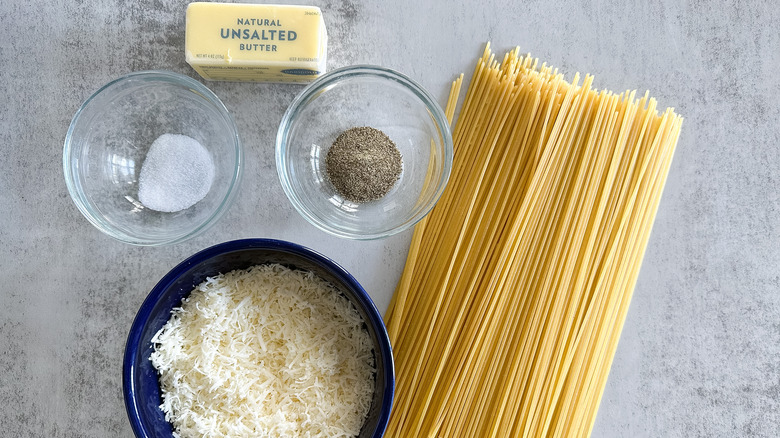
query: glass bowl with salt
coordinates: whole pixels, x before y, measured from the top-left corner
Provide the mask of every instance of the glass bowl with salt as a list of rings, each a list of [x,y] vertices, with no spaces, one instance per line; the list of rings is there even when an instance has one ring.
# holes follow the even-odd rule
[[[386,237],[406,230],[425,217],[439,199],[446,185],[452,167],[453,143],[450,128],[443,111],[430,94],[412,79],[396,71],[378,66],[357,65],[334,70],[324,75],[301,91],[284,114],[276,139],[276,165],[283,189],[295,209],[310,223],[327,232],[340,237],[366,240]]]
[[[198,81],[183,75],[166,71],[143,71],[129,74],[106,84],[86,100],[74,116],[66,136],[63,154],[63,167],[69,193],[81,213],[97,228],[113,238],[135,245],[156,246],[180,242],[196,235],[208,228],[228,209],[236,194],[241,174],[242,150],[236,126],[230,114],[216,95]]]

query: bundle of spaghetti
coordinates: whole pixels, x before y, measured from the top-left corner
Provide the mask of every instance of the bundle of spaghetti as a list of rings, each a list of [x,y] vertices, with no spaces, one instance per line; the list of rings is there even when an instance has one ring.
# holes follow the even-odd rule
[[[671,108],[659,113],[655,99],[592,89],[592,76],[566,81],[560,72],[514,50],[498,61],[487,45],[476,66],[453,131],[455,157],[449,184],[435,208],[415,229],[405,267],[386,317],[394,352],[397,380],[394,406],[386,434],[390,437],[548,437],[589,437],[624,322],[683,120]],[[452,118],[460,87],[460,78],[453,84],[446,114]]]

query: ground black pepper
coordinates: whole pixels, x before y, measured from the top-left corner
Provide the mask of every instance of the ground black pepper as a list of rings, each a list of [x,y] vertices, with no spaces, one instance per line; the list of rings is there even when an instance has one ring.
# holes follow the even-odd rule
[[[402,169],[402,157],[394,143],[386,134],[379,130],[371,127],[355,127],[347,130],[339,135],[329,150],[326,157],[326,171],[329,179],[339,193],[346,199],[353,202],[361,203],[379,199],[388,193],[400,176]]]

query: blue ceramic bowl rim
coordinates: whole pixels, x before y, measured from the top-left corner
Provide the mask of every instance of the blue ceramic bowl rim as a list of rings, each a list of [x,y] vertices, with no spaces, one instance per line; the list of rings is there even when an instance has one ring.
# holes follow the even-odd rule
[[[228,209],[234,200],[243,174],[243,150],[235,121],[225,105],[214,92],[204,85],[191,77],[178,73],[166,70],[146,70],[128,73],[110,81],[91,94],[80,106],[72,118],[64,142],[62,164],[67,189],[72,200],[80,212],[92,225],[105,234],[113,238],[126,243],[139,246],[159,246],[182,242],[199,234],[211,227]],[[231,128],[236,158],[234,174],[226,195],[218,207],[208,219],[188,233],[169,240],[149,240],[134,238],[122,233],[118,233],[103,220],[98,213],[93,210],[85,196],[79,180],[73,167],[72,156],[74,152],[72,139],[73,133],[84,111],[97,97],[118,84],[137,78],[148,80],[153,79],[187,87],[192,91],[202,97],[216,107]]]
[[[409,229],[429,214],[444,192],[451,173],[454,153],[454,144],[450,125],[442,108],[428,91],[415,81],[403,73],[389,68],[367,64],[360,64],[343,67],[326,73],[304,88],[294,99],[285,112],[277,131],[275,150],[275,157],[277,172],[283,189],[296,211],[310,223],[321,230],[339,237],[362,240],[370,240],[388,237]],[[331,85],[345,79],[362,76],[369,76],[385,78],[401,84],[418,97],[428,109],[442,135],[443,151],[442,163],[443,167],[442,176],[429,203],[413,217],[405,222],[381,232],[363,234],[350,232],[330,223],[324,222],[311,215],[301,198],[291,187],[285,164],[286,162],[285,154],[290,126],[299,112],[301,107],[306,105],[314,96],[327,91]]]
[[[123,364],[123,394],[127,414],[136,437],[152,437],[141,423],[133,378],[134,364],[138,355],[143,328],[148,320],[155,305],[161,298],[166,290],[182,275],[192,267],[219,255],[246,249],[268,249],[277,250],[301,256],[322,266],[337,278],[352,289],[369,317],[369,323],[375,331],[382,355],[386,388],[380,412],[378,427],[372,438],[382,438],[388,422],[394,397],[395,381],[394,363],[390,341],[384,322],[372,299],[355,278],[333,260],[309,248],[291,242],[275,239],[256,238],[229,241],[204,249],[181,262],[163,277],[150,292],[139,309],[133,322],[126,343]]]

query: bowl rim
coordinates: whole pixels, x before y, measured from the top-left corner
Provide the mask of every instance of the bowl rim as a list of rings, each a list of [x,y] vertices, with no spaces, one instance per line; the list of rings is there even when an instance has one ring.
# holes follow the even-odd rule
[[[235,121],[225,105],[214,92],[198,81],[186,75],[166,70],[144,70],[129,73],[114,79],[103,85],[89,96],[80,106],[72,118],[64,140],[62,164],[65,182],[69,195],[80,212],[92,225],[105,234],[124,243],[140,246],[160,246],[182,242],[199,234],[211,227],[229,208],[234,201],[243,175],[244,158],[243,149]],[[226,194],[219,205],[211,215],[199,225],[186,233],[169,239],[147,239],[129,235],[110,225],[91,206],[83,191],[72,157],[79,149],[73,148],[73,134],[85,111],[96,98],[110,89],[124,82],[135,79],[154,80],[182,86],[199,95],[215,107],[231,130],[236,160],[232,177]]]
[[[378,428],[374,431],[373,438],[382,438],[388,423],[394,397],[395,383],[395,372],[392,346],[382,317],[368,293],[352,275],[332,259],[310,248],[288,241],[265,238],[249,238],[229,241],[214,245],[198,252],[176,265],[154,286],[142,303],[134,319],[125,344],[122,374],[123,397],[128,418],[134,433],[138,437],[153,437],[142,423],[135,387],[135,363],[139,356],[141,337],[152,311],[165,292],[177,279],[191,268],[216,256],[249,249],[269,249],[298,255],[323,267],[352,289],[369,318],[368,324],[373,327],[382,353],[382,364],[384,368],[384,382],[385,390],[378,422]]]
[[[359,240],[372,240],[388,237],[402,232],[410,228],[428,215],[440,198],[446,187],[452,170],[454,151],[454,146],[451,128],[443,109],[429,92],[414,80],[402,73],[390,68],[368,64],[358,64],[335,69],[321,76],[304,88],[289,105],[283,116],[277,131],[275,150],[276,168],[283,190],[296,211],[310,223],[319,229],[335,236]],[[402,84],[425,104],[442,134],[443,140],[443,171],[431,201],[414,216],[405,222],[382,231],[369,233],[356,233],[320,220],[310,212],[298,194],[291,188],[290,179],[285,166],[285,151],[290,126],[302,106],[314,96],[327,90],[329,86],[344,79],[361,76],[380,77]]]

